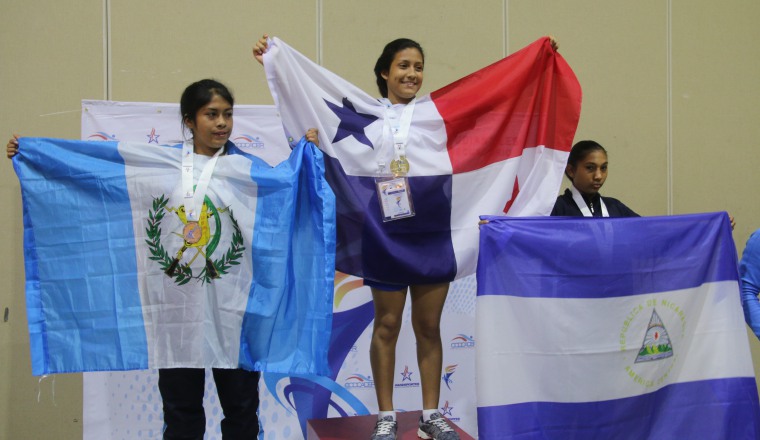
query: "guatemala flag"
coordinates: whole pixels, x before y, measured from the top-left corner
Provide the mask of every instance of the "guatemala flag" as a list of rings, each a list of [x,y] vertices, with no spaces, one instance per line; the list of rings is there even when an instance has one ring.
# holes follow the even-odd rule
[[[758,394],[740,300],[736,254],[728,217],[724,212],[666,217],[610,219],[554,218],[509,219],[492,217],[481,228],[481,244],[477,275],[477,368],[478,423],[480,439],[760,439]]]
[[[26,285],[33,374],[182,367],[243,368],[270,372],[328,374],[327,351],[331,329],[334,262],[334,197],[323,176],[322,152],[302,140],[287,160],[274,167],[227,144],[232,154],[220,156],[207,191],[200,219],[200,237],[187,239],[180,173],[182,148],[122,142],[95,142],[32,138],[23,138],[13,162],[22,187]],[[195,155],[196,177],[209,157]]]
[[[336,266],[339,271],[372,280],[396,284],[420,284],[446,282],[475,272],[478,243],[478,216],[483,214],[548,215],[556,199],[580,113],[581,89],[574,74],[546,37],[500,61],[417,100],[412,117],[406,156],[410,164],[409,185],[416,216],[383,223],[375,183],[379,163],[390,164],[394,147],[388,121],[394,116],[394,110],[326,69],[320,67],[275,37],[264,56],[264,65],[272,94],[287,134],[294,135],[314,126],[319,129],[320,147],[325,153],[326,176],[337,197],[337,245]]]

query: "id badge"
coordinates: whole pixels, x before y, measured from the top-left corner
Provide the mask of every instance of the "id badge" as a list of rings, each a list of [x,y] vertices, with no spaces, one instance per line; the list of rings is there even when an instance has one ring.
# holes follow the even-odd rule
[[[380,178],[376,179],[376,187],[384,222],[394,221],[399,219],[411,217],[415,215],[412,199],[409,186],[409,182],[407,177],[398,177],[396,178]]]

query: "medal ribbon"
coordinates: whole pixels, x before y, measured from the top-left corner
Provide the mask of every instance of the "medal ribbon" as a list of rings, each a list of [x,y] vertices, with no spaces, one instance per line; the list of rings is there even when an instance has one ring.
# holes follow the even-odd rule
[[[393,137],[394,155],[394,160],[400,160],[401,156],[406,156],[405,152],[412,118],[416,101],[415,97],[411,102],[406,105],[403,110],[399,118],[397,113],[392,107],[392,105],[387,102],[384,122]],[[379,167],[384,162],[378,161]]]
[[[593,213],[591,211],[580,193],[574,186],[570,186],[570,189],[573,196],[573,200],[580,209],[584,217],[593,217]],[[602,217],[609,217],[609,213],[600,195],[600,204],[602,212]]]
[[[193,145],[192,141],[186,141],[183,143],[182,156],[182,184],[185,212],[187,221],[199,221],[201,209],[211,177],[219,156],[225,150],[221,147],[208,161],[201,172],[198,183],[193,191],[194,171],[194,158]]]

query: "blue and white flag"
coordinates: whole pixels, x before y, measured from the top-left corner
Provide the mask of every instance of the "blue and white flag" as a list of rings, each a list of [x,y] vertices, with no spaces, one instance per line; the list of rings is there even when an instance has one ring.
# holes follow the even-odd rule
[[[757,439],[760,435],[760,407],[739,295],[736,253],[727,214],[714,213],[666,217],[612,219],[538,218],[517,219],[493,218],[481,228],[481,243],[477,277],[477,383],[479,439]]]
[[[87,142],[22,137],[18,154],[13,160],[21,185],[23,203],[26,285],[33,374],[182,367],[242,368],[279,373],[328,374],[327,351],[331,330],[334,262],[334,197],[324,178],[322,155],[313,145],[302,141],[287,160],[273,167],[228,145],[234,154],[219,157],[203,203],[199,236],[187,239],[180,174],[181,148],[122,142]],[[197,174],[208,157],[195,155]]]

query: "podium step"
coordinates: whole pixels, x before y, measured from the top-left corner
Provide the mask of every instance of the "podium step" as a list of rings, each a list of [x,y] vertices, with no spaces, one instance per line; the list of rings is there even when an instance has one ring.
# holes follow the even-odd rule
[[[368,440],[377,420],[377,415],[345,417],[323,419],[312,419],[307,421],[307,440]],[[397,435],[397,440],[420,440],[417,435],[418,421],[421,415],[421,410],[416,411],[402,412],[397,413],[398,430]],[[470,436],[449,420],[450,425],[459,433],[461,440],[475,440]]]

